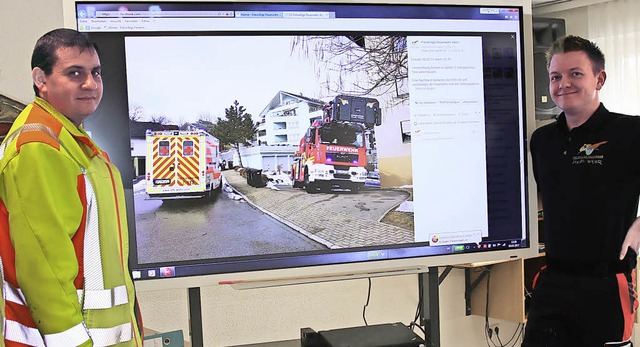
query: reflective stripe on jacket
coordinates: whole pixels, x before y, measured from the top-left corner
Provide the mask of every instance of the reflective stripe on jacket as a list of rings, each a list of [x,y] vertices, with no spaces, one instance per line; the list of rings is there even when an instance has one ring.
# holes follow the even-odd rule
[[[5,346],[143,346],[134,311],[134,290],[128,267],[128,235],[124,194],[119,173],[115,167],[82,129],[77,127],[42,99],[36,98],[35,103],[27,106],[17,119],[0,149],[0,255],[2,263],[4,309],[3,326]]]

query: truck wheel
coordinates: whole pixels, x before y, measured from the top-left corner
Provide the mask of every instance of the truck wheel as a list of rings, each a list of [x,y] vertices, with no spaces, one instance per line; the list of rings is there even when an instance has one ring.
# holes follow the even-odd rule
[[[304,179],[304,187],[306,192],[310,194],[313,194],[318,192],[317,188],[315,183],[311,183],[309,180],[309,175],[306,173],[305,172]]]
[[[328,182],[323,182],[321,183],[317,183],[319,190],[324,193],[332,193],[332,184]]]
[[[204,199],[206,201],[211,201],[213,198],[213,189],[209,189],[209,190],[205,192]],[[212,186],[209,187],[212,188]]]
[[[318,193],[318,189],[316,187],[314,183],[307,183],[304,188],[307,193],[312,194]]]
[[[366,184],[362,183],[353,183],[350,190],[351,190],[352,193],[356,193],[360,191],[364,186]]]
[[[292,182],[292,187],[295,188],[302,188],[303,185],[302,182],[298,181],[298,177],[299,177],[298,173],[296,170],[295,165],[292,169],[290,177]]]

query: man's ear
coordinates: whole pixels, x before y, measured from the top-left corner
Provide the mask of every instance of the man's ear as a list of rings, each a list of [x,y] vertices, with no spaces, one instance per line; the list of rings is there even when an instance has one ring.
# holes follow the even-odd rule
[[[46,77],[45,73],[41,68],[37,67],[35,67],[32,71],[32,79],[35,86],[42,92],[44,87],[45,89],[46,87]]]
[[[603,70],[596,75],[597,82],[596,89],[596,90],[600,90],[603,86],[606,80],[606,72]]]

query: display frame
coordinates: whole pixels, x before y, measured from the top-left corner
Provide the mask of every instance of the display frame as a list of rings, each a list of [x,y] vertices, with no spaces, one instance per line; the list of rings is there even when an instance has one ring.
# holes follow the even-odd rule
[[[164,288],[187,288],[218,283],[235,283],[277,279],[298,280],[320,280],[346,276],[388,274],[426,272],[428,267],[467,263],[504,260],[534,256],[538,254],[537,239],[537,209],[530,206],[536,206],[535,185],[532,181],[530,165],[526,161],[524,175],[526,179],[527,231],[529,235],[529,246],[524,248],[501,250],[485,253],[463,254],[445,254],[427,257],[415,256],[399,259],[385,259],[370,261],[332,261],[330,265],[325,261],[304,261],[291,266],[269,266],[265,269],[218,271],[214,274],[192,273],[185,276],[137,281],[139,288],[157,289],[159,285]],[[533,77],[532,45],[530,35],[522,34],[523,77],[523,95],[526,130],[523,147],[526,154],[526,139],[534,127],[533,118],[534,113],[532,100],[533,90]],[[522,15],[521,33],[524,33],[531,29],[530,7],[527,0],[515,4],[508,2],[510,7],[519,8]],[[131,204],[132,187],[125,183],[125,191],[127,195],[128,214],[135,213]],[[110,72],[108,64],[103,61],[106,84],[108,81]],[[460,6],[485,5],[478,2],[461,2]],[[103,104],[111,98],[123,97],[121,95],[104,95]],[[486,6],[507,6],[505,1]],[[106,48],[100,45],[101,51],[112,49],[107,41]],[[96,141],[101,142],[100,135],[96,134]],[[65,11],[65,18],[68,18],[68,7]],[[75,26],[75,16],[73,13],[73,26]],[[403,5],[417,5],[408,2]],[[99,127],[97,122],[93,126]]]

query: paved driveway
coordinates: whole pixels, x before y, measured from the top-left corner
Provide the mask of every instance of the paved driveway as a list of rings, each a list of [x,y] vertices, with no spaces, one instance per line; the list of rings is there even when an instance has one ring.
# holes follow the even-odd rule
[[[408,198],[409,194],[401,190],[385,189],[366,189],[357,193],[341,192],[310,194],[301,189],[294,189],[289,186],[278,186],[279,190],[274,190],[266,187],[256,188],[249,186],[244,178],[234,171],[224,171],[224,175],[228,183],[237,191],[244,196],[246,200],[262,210],[311,238],[332,248],[367,246],[413,242],[414,238],[413,231],[408,230],[380,222],[383,216]]]

